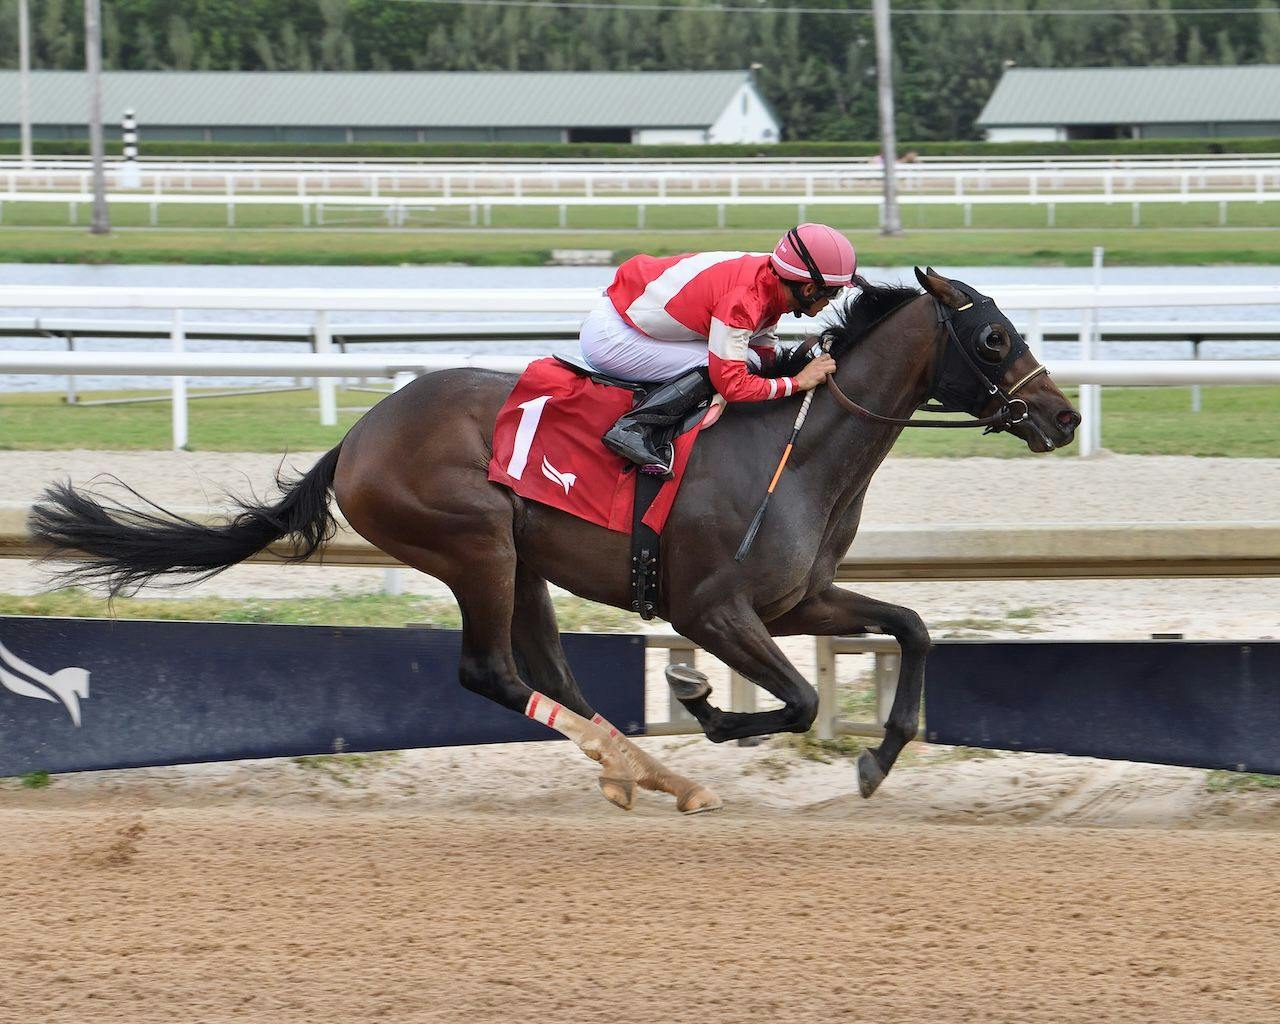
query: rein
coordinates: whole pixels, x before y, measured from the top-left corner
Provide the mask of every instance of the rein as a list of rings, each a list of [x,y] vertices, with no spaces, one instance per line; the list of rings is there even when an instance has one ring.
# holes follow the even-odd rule
[[[1045,365],[1039,364],[1006,392],[998,384],[992,383],[966,350],[956,334],[952,321],[952,314],[934,297],[938,325],[945,328],[944,344],[951,342],[969,367],[983,383],[989,396],[1000,400],[1001,406],[996,412],[986,417],[967,420],[908,419],[884,416],[873,412],[857,404],[844,393],[832,374],[826,377],[826,384],[836,402],[847,411],[874,422],[905,427],[936,428],[971,428],[984,427],[994,431],[1000,431],[1029,419],[1029,410],[1025,400],[1013,397],[1017,391],[1039,375],[1048,372]],[[974,305],[971,300],[962,310]],[[939,407],[922,406],[932,410]]]

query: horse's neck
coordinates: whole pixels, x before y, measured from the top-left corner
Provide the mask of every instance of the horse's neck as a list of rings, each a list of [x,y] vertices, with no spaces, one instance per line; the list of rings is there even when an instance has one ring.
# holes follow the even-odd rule
[[[918,299],[876,327],[841,358],[834,379],[851,399],[871,412],[895,418],[908,418],[927,395],[933,372],[936,333],[925,302]],[[861,493],[894,444],[902,428],[873,422],[843,410],[821,387],[810,416],[815,422],[805,427],[802,436],[813,427],[802,457],[806,470],[827,481],[819,491],[833,512],[847,506]]]

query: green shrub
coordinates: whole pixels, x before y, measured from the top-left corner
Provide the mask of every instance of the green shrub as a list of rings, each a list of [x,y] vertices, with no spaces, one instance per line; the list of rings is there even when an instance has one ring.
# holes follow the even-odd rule
[[[769,145],[647,145],[588,143],[355,143],[147,141],[143,125],[142,155],[158,157],[236,157],[319,158],[515,159],[544,160],[675,158],[730,159],[805,157],[829,158],[870,157],[880,151],[878,142],[787,142]],[[1280,137],[1253,138],[1160,139],[990,143],[965,140],[942,142],[900,142],[899,155],[913,151],[922,156],[1005,156],[1185,154],[1280,152]],[[36,140],[33,147],[38,155],[87,155],[88,140]],[[17,140],[0,141],[0,154],[17,154],[19,144]],[[117,140],[106,144],[108,154],[119,154],[122,146]]]

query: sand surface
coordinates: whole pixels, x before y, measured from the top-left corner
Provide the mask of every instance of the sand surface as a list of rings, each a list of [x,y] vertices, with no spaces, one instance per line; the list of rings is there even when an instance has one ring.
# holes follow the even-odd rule
[[[728,805],[720,814],[681,819],[666,800],[645,794],[630,815],[614,810],[594,791],[594,767],[566,743],[405,752],[352,760],[250,762],[65,776],[40,791],[0,782],[1,1022],[170,1021],[699,1021],[1253,1022],[1280,1019],[1280,958],[1274,940],[1280,893],[1273,862],[1280,822],[1280,790],[1231,791],[1200,770],[1029,755],[975,756],[916,744],[871,802],[859,799],[849,761],[808,761],[783,744],[746,748],[681,737],[643,742],[673,767],[717,789]],[[1096,459],[890,461],[871,490],[868,522],[1275,520],[1280,461],[1110,457]],[[919,608],[938,636],[979,627],[990,635],[1141,637],[1162,629],[1209,637],[1280,636],[1278,581],[1201,580],[877,585],[866,590]],[[29,501],[50,478],[114,471],[159,502],[217,504],[220,488],[265,487],[277,458],[199,453],[1,453],[0,499]],[[382,571],[244,567],[195,591],[237,596],[377,591]],[[40,578],[26,566],[0,564],[0,591],[34,590]],[[797,639],[786,649],[810,673],[809,649]],[[843,678],[858,672],[858,659],[841,659]],[[656,682],[650,708],[666,703]],[[425,579],[407,589],[437,592]]]

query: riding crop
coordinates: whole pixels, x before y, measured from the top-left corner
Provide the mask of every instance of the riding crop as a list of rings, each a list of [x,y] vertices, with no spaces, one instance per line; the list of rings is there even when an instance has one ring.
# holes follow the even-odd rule
[[[807,415],[816,387],[806,393],[797,416],[790,436],[763,500],[753,516],[742,541],[734,557],[735,562],[742,562],[749,550],[760,528],[771,497],[778,483]],[[821,348],[824,354],[827,350],[827,342],[824,337]]]

